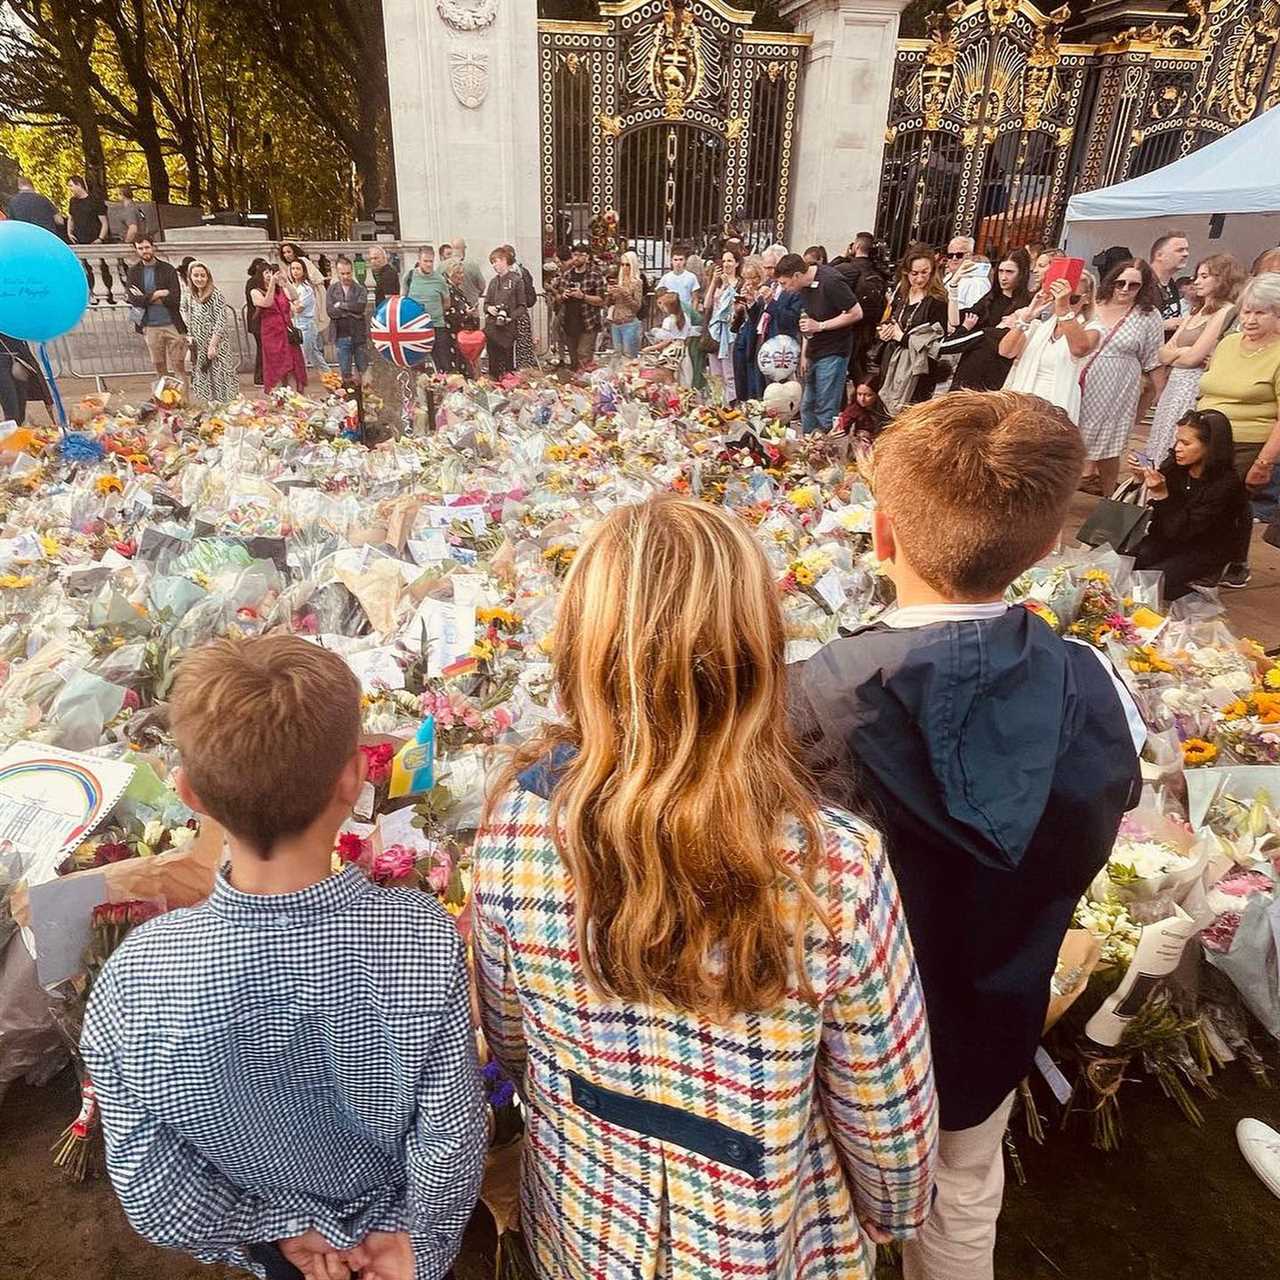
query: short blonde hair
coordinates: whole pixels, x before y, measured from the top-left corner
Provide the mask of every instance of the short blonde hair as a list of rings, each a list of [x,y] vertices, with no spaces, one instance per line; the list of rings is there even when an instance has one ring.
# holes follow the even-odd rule
[[[1280,273],[1269,272],[1252,277],[1245,285],[1240,295],[1239,302],[1241,309],[1250,306],[1256,309],[1268,310],[1280,316]]]
[[[191,651],[181,661],[171,695],[171,726],[188,782],[211,817],[266,858],[280,839],[304,831],[329,805],[340,773],[356,752],[360,727],[360,685],[341,657],[295,636],[279,635],[247,639],[221,639]]]
[[[1062,410],[1037,397],[1010,392],[963,391],[908,408],[888,427],[875,443],[869,472],[877,501],[893,522],[895,540],[912,569],[942,596],[961,602],[998,596],[1017,576],[1042,556],[1059,534],[1082,470],[1085,450],[1078,429]]]

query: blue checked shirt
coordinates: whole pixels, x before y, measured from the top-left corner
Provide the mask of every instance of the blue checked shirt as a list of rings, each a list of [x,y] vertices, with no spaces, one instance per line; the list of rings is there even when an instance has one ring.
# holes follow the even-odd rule
[[[231,1263],[263,1275],[244,1248],[317,1229],[336,1247],[350,1247],[372,1230],[410,1232],[419,1280],[439,1280],[451,1265],[478,1193],[486,1146],[486,1115],[477,1061],[462,943],[451,919],[435,900],[411,890],[378,888],[352,867],[297,894],[244,895],[220,874],[210,899],[196,908],[177,910],[139,927],[112,956],[91,992],[81,1047],[100,1103],[110,1176],[129,1220],[140,1234],[159,1245],[187,1250],[203,1261]]]

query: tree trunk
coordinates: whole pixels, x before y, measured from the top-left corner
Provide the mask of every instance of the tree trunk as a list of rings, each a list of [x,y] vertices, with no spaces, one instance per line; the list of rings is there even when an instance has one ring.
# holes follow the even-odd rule
[[[69,102],[73,122],[79,134],[83,154],[84,176],[90,190],[106,194],[106,171],[105,154],[95,104],[89,82],[87,48],[92,46],[92,24],[77,24],[78,6],[59,3],[49,6],[49,38],[58,50],[60,69],[69,91]]]
[[[147,165],[150,191],[153,202],[168,203],[171,197],[171,190],[155,108],[155,98],[147,58],[146,14],[143,0],[128,0],[127,4],[103,6],[103,20],[114,36],[118,47],[122,67],[127,77],[135,99],[134,120],[136,127],[136,141]]]

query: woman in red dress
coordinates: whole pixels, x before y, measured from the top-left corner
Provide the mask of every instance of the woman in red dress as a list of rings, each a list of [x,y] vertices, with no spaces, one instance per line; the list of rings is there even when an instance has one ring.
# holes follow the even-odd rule
[[[269,391],[277,384],[291,382],[296,391],[306,390],[307,374],[301,345],[290,344],[288,336],[292,323],[293,304],[284,272],[267,264],[262,267],[251,283],[250,300],[259,311],[264,390]]]

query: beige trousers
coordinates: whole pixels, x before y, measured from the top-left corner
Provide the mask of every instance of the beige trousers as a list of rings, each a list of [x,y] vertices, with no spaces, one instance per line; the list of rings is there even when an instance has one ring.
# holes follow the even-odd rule
[[[1015,1097],[1013,1092],[984,1123],[966,1130],[940,1132],[936,1179],[936,1195],[932,1212],[917,1237],[903,1244],[904,1280],[994,1280],[993,1258],[997,1222],[1002,1203],[1004,1183],[1003,1138]]]

